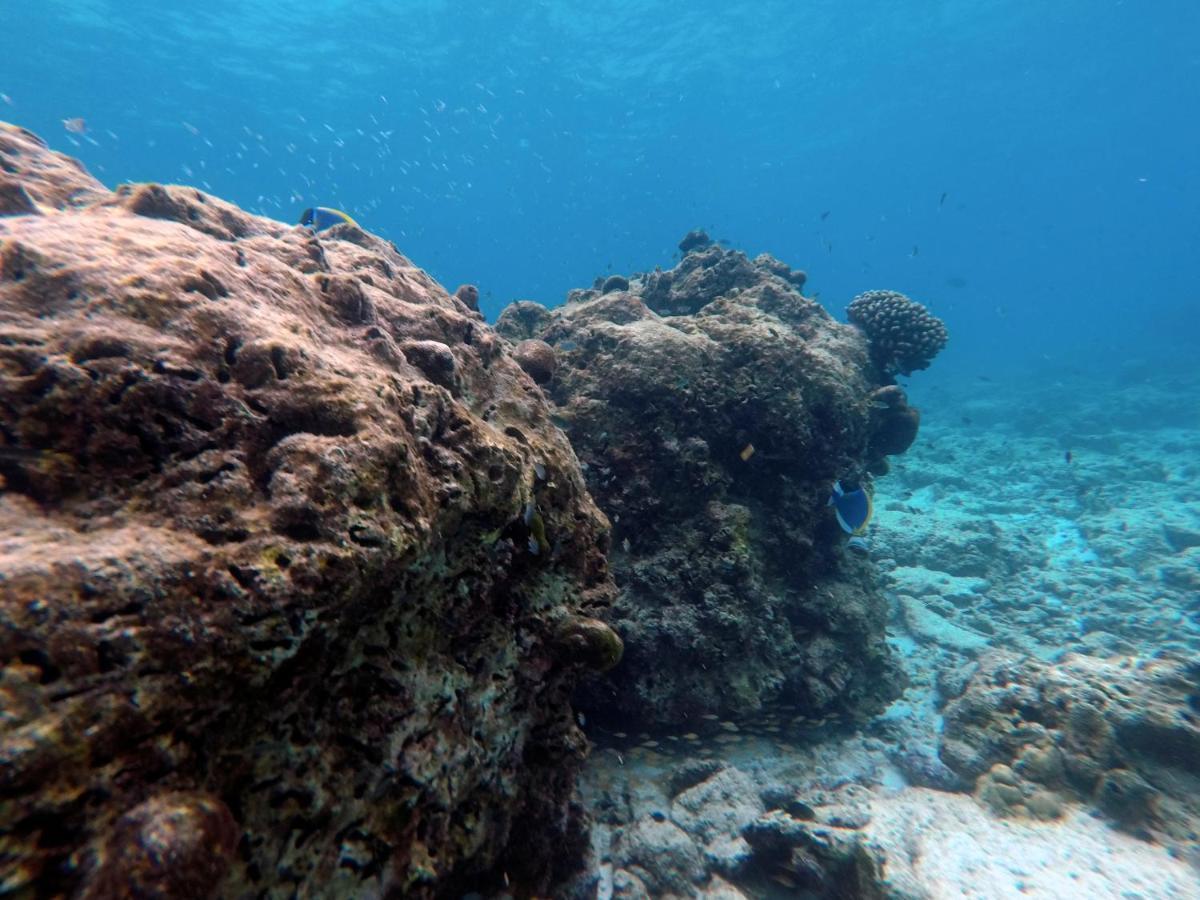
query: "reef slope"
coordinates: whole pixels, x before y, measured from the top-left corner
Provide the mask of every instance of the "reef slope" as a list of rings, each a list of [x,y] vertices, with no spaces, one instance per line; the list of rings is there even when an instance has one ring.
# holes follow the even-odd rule
[[[85,896],[435,896],[510,882],[528,892],[543,891],[576,862],[583,838],[582,813],[569,799],[585,745],[566,699],[583,667],[611,664],[620,642],[593,618],[610,601],[606,520],[589,499],[574,455],[539,391],[481,319],[388,244],[346,224],[319,235],[256,216],[191,188],[145,184],[110,190],[20,128],[0,124],[0,810],[2,890]],[[533,503],[552,551],[532,553],[524,510]]]

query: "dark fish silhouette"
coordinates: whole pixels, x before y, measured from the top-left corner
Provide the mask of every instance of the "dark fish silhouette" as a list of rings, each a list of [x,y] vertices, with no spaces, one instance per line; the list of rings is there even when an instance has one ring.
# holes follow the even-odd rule
[[[943,205],[948,196],[948,192],[942,192],[942,193],[939,199],[938,206],[940,209]]]
[[[823,222],[830,214],[831,210],[825,210],[820,214],[820,218]]]
[[[1072,451],[1068,449],[1065,452],[1064,457],[1066,464],[1070,465],[1072,463],[1073,457]]]

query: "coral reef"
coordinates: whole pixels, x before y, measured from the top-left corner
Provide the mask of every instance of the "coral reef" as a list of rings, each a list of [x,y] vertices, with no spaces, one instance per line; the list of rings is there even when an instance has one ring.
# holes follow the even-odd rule
[[[606,618],[625,641],[625,658],[607,679],[592,683],[584,697],[588,717],[659,727],[697,721],[702,715],[747,716],[776,701],[814,715],[837,711],[867,714],[892,697],[900,684],[883,638],[885,608],[868,564],[845,553],[842,535],[826,504],[834,480],[862,468],[871,434],[872,408],[866,341],[858,329],[836,322],[816,302],[798,293],[789,266],[710,245],[695,248],[672,270],[633,276],[628,291],[576,290],[567,305],[550,311],[516,303],[501,314],[496,330],[522,346],[534,337],[553,347],[559,363],[544,387],[585,468],[589,489],[613,523],[612,561],[621,596]]]
[[[853,299],[847,309],[849,320],[864,331],[870,341],[871,357],[882,374],[889,378],[897,374],[909,375],[914,371],[928,368],[933,358],[947,345],[948,333],[943,322],[932,314],[921,304],[898,292],[885,290],[872,290],[860,294]]]
[[[1194,661],[1125,658],[1101,659],[1071,654],[1055,665],[999,651],[983,657],[961,694],[946,707],[941,759],[976,789],[982,799],[998,812],[1056,819],[1068,800],[1091,803],[1121,827],[1149,838],[1197,847],[1200,840],[1200,718],[1195,710],[1200,691],[1200,666]]]
[[[621,642],[601,621],[614,589],[605,564],[609,526],[586,492],[579,465],[538,389],[487,326],[387,243],[345,223],[319,235],[253,215],[189,187],[130,184],[113,193],[20,128],[0,127],[0,474],[0,831],[0,884],[17,895],[138,896],[458,896],[468,889],[546,893],[583,852],[585,822],[571,791],[586,745],[567,700],[582,670],[614,663]],[[548,547],[533,554],[522,514],[536,507]]]

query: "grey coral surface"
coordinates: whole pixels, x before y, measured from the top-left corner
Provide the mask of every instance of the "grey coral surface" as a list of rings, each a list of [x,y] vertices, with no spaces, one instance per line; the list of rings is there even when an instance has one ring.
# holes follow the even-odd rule
[[[547,311],[525,301],[502,312],[496,329],[519,346],[535,338],[556,349],[557,369],[544,388],[585,469],[589,489],[612,522],[612,564],[620,594],[607,619],[627,643],[624,661],[603,681],[591,682],[582,702],[589,713],[638,727],[683,726],[705,715],[746,716],[778,703],[815,716],[836,712],[863,716],[879,710],[899,689],[900,679],[884,639],[886,604],[868,566],[848,552],[827,501],[834,480],[862,472],[872,434],[871,371],[866,340],[858,329],[836,322],[818,303],[798,292],[802,276],[766,254],[754,260],[710,244],[687,254],[675,269],[632,276],[627,289],[573,291],[566,305]]]
[[[586,746],[568,699],[587,657],[561,640],[594,640],[613,590],[604,556],[609,526],[587,492],[575,457],[540,392],[487,325],[390,245],[347,224],[318,235],[258,217],[192,188],[147,184],[109,190],[27,132],[2,124],[0,135],[0,474],[0,891],[23,896],[448,896],[476,886],[543,892],[573,867],[584,845],[585,816],[571,795]],[[532,555],[521,511],[534,503],[554,554]],[[611,665],[620,648],[611,632],[591,657]]]

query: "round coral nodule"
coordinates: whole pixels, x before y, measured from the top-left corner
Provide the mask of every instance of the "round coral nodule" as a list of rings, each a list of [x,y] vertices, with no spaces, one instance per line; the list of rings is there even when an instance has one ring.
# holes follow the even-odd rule
[[[597,672],[605,672],[616,666],[622,658],[624,647],[623,641],[612,628],[599,619],[574,616],[567,619],[558,627],[555,637],[555,645],[562,662],[569,664],[581,664]]]
[[[887,474],[886,456],[902,454],[908,450],[915,441],[919,430],[920,414],[918,409],[908,405],[906,394],[900,386],[894,384],[881,387],[871,392],[869,398],[871,405],[867,455],[869,472],[876,475]]]
[[[629,280],[625,276],[619,275],[612,275],[603,281],[600,289],[602,294],[606,294],[618,291],[627,291],[629,288]]]
[[[883,409],[876,409],[872,411],[868,456],[873,457],[904,454],[915,441],[919,430],[920,414],[918,409],[905,404]]]
[[[215,895],[230,866],[240,837],[240,830],[227,806],[216,797],[203,793],[173,792],[154,797],[136,806],[118,820],[106,845],[99,871],[90,881],[82,896],[95,899],[128,896],[168,898],[172,900],[204,900]]]
[[[537,339],[527,339],[517,344],[513,352],[514,358],[525,372],[536,382],[540,384],[547,382],[552,378],[557,368],[557,358],[554,350],[547,342]]]
[[[469,284],[463,284],[458,287],[455,292],[455,297],[458,299],[472,311],[479,312],[479,290],[475,285]]]
[[[681,253],[686,254],[696,250],[700,250],[708,247],[712,245],[713,241],[703,229],[697,229],[688,232],[680,242],[678,246]]]
[[[914,371],[927,368],[933,359],[945,346],[948,340],[948,333],[944,322],[929,312],[926,307],[898,292],[885,290],[872,290],[860,294],[851,301],[847,310],[849,321],[861,329],[869,340],[872,359],[881,371],[889,377],[899,374],[909,375]]]

